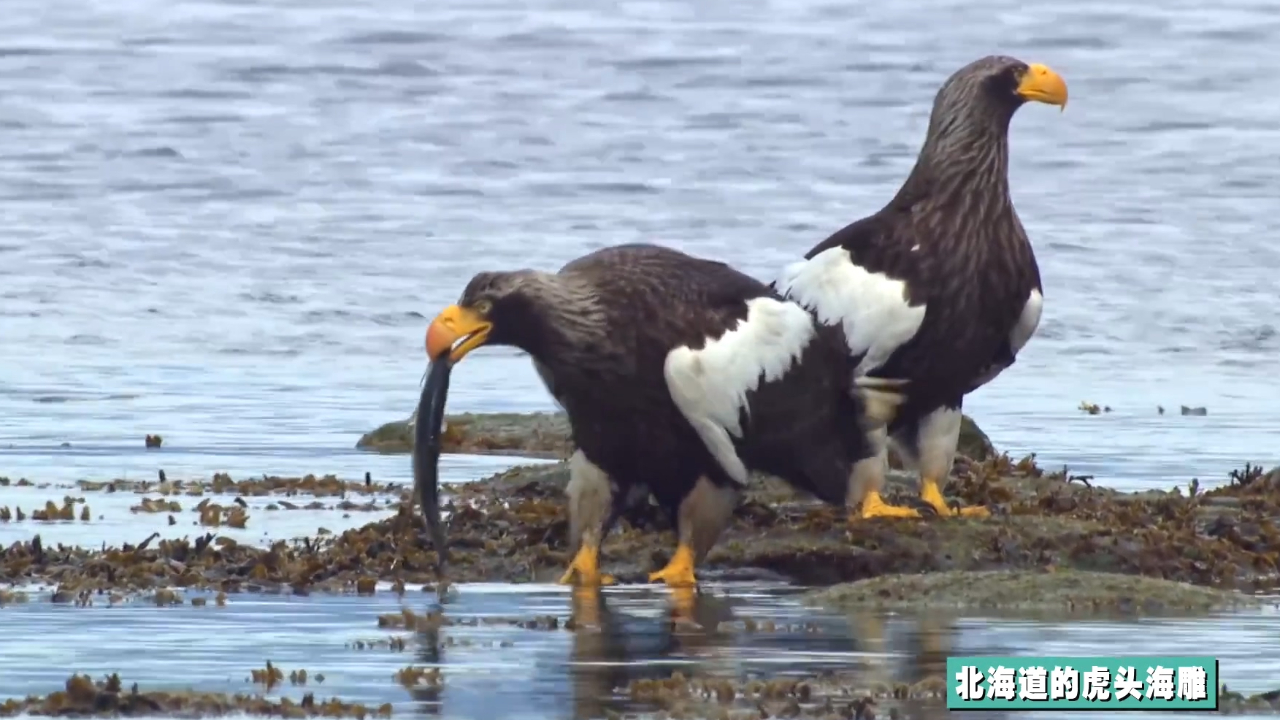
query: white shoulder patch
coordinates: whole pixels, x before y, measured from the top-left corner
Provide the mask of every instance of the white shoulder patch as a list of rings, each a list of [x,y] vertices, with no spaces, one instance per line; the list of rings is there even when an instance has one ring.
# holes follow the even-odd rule
[[[748,391],[756,389],[764,382],[782,378],[798,359],[814,337],[813,319],[806,310],[795,304],[768,298],[756,298],[747,302],[748,314],[737,326],[697,350],[684,345],[670,351],[665,359],[664,376],[673,401],[729,476],[743,485],[747,483],[748,471],[735,449],[731,437],[742,437],[740,414],[746,407]]]
[[[1017,322],[1011,331],[1009,340],[1012,352],[1016,354],[1030,339],[1038,327],[1042,312],[1043,302],[1043,295],[1039,290],[1033,289],[1029,295]]]
[[[906,298],[906,283],[879,273],[869,272],[854,262],[846,248],[836,247],[821,252],[811,259],[794,263],[783,269],[777,284],[779,292],[812,310],[821,322],[828,325],[842,325],[851,355],[864,355],[854,374],[861,375],[882,365],[896,349],[914,337],[924,320],[927,307],[909,305]]]

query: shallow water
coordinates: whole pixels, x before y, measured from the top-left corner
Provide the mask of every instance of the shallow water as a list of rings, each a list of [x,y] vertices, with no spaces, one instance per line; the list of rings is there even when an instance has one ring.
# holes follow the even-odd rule
[[[122,653],[133,658],[121,679],[152,688],[190,688],[227,693],[267,691],[248,679],[269,660],[286,673],[305,668],[311,678],[305,688],[285,684],[267,693],[299,699],[305,691],[375,705],[391,702],[395,713],[465,718],[602,717],[605,710],[644,710],[615,689],[637,679],[665,677],[674,671],[725,676],[804,676],[827,670],[856,669],[869,685],[883,679],[912,682],[943,673],[945,655],[1110,654],[1118,640],[1139,639],[1144,653],[1173,655],[1213,638],[1223,677],[1236,689],[1271,687],[1280,675],[1280,658],[1259,655],[1259,647],[1243,638],[1275,635],[1276,610],[1267,610],[1192,620],[1148,620],[1138,624],[1102,620],[1066,623],[996,620],[989,618],[930,618],[816,613],[777,589],[738,584],[711,585],[695,609],[698,619],[719,632],[671,627],[664,591],[634,587],[606,591],[601,632],[525,629],[483,619],[530,619],[551,615],[562,623],[569,618],[570,597],[566,588],[542,585],[459,585],[457,597],[445,605],[450,620],[480,624],[445,626],[437,636],[378,628],[377,615],[397,612],[402,605],[425,613],[432,597],[411,586],[402,601],[384,585],[371,597],[232,595],[225,606],[155,608],[150,605],[76,608],[35,601],[0,609],[10,617],[0,643],[5,682],[0,697],[46,691],[65,680],[64,659],[74,655],[78,669],[98,675],[118,670]],[[444,668],[442,690],[409,692],[393,679],[394,672],[410,664]],[[351,647],[357,642],[405,636],[406,650]],[[741,624],[747,617],[758,622],[753,630]],[[937,704],[929,716],[947,715]],[[1029,717],[1057,717],[1039,711]]]
[[[809,675],[826,670],[853,670],[864,684],[912,682],[944,673],[945,654],[1004,655],[1176,654],[1200,646],[1221,659],[1220,674],[1235,691],[1260,692],[1280,685],[1280,612],[1273,607],[1193,618],[1071,620],[1052,614],[944,614],[934,617],[819,612],[798,602],[800,588],[711,581],[694,614],[705,628],[755,619],[754,631],[737,625],[720,633],[684,630],[674,639],[665,621],[670,604],[666,591],[656,587],[624,586],[604,593],[610,614],[621,614],[615,638],[606,642],[589,633],[521,629],[507,625],[447,626],[441,633],[444,649],[437,657],[412,642],[404,653],[381,649],[355,650],[347,644],[406,633],[377,628],[377,615],[405,606],[425,613],[435,598],[410,585],[402,602],[384,582],[374,597],[234,594],[226,606],[156,608],[142,599],[123,606],[78,608],[48,602],[48,588],[31,587],[29,603],[0,606],[0,688],[0,699],[55,690],[72,670],[100,674],[117,671],[143,688],[191,688],[232,693],[255,690],[247,678],[268,659],[288,672],[299,668],[326,675],[322,686],[273,688],[268,694],[299,698],[308,690],[375,705],[390,701],[397,715],[409,712],[456,718],[597,718],[605,710],[644,710],[618,690],[630,680],[668,675],[674,670],[727,677]],[[164,496],[182,506],[177,512],[132,512],[142,499],[163,497],[153,491],[83,492],[64,483],[0,489],[0,504],[32,510],[68,495],[85,497],[90,521],[0,523],[0,548],[39,533],[46,546],[137,543],[155,532],[163,538],[202,535],[194,505],[206,497],[226,505],[232,495]],[[243,496],[249,519],[244,529],[221,527],[215,531],[242,543],[258,544],[313,535],[319,527],[338,533],[390,515],[395,502],[388,493],[347,494],[358,509],[334,509],[345,498],[308,496]],[[463,584],[445,606],[448,618],[465,622],[481,617],[530,619],[551,614],[564,623],[573,607],[567,589],[556,585]],[[446,688],[437,695],[411,693],[393,680],[394,671],[413,663],[442,667]],[[455,482],[487,461],[503,466],[503,459],[446,456],[441,480]],[[267,509],[285,500],[300,509]],[[936,702],[933,707],[925,716],[945,716]],[[514,702],[523,714],[503,715]]]
[[[1273,315],[1280,218],[1271,208],[1280,171],[1280,77],[1257,70],[1280,63],[1280,8],[1259,0],[1148,5],[1080,0],[1046,6],[1003,0],[866,5],[817,0],[762,4],[660,0],[591,6],[562,0],[410,3],[266,0],[12,0],[0,20],[0,414],[0,474],[48,482],[131,477],[326,473],[407,482],[409,458],[354,452],[358,434],[408,413],[416,399],[424,322],[478,270],[525,265],[551,268],[593,247],[651,239],[726,260],[764,279],[839,226],[877,208],[896,188],[915,157],[935,87],[955,67],[986,52],[1007,52],[1060,69],[1073,97],[1064,115],[1038,105],[1021,111],[1012,128],[1014,197],[1040,258],[1048,300],[1040,332],[1005,377],[969,398],[968,406],[999,447],[1127,488],[1222,482],[1231,466],[1280,461],[1274,417],[1280,342]],[[164,679],[181,652],[193,663],[183,672],[206,687],[231,687],[265,658],[248,644],[271,636],[274,660],[326,665],[338,694],[408,701],[389,679],[402,660],[342,649],[343,639],[376,632],[371,618],[392,600],[356,598],[237,598],[229,609],[73,609],[37,604],[0,609],[21,619],[0,635],[0,693],[48,690],[72,669],[104,671],[127,646],[134,680]],[[1092,626],[965,621],[956,640],[1011,651],[1142,652],[1173,641],[1224,647],[1223,676],[1242,691],[1274,687],[1277,635],[1263,615],[1196,623]],[[569,633],[515,637],[513,648],[447,656],[449,715],[516,698],[533,717],[561,716],[570,703]],[[454,373],[452,411],[551,409],[526,358],[485,350]],[[36,533],[87,544],[131,542],[174,525],[89,496],[100,521],[67,525],[0,524],[4,543]],[[499,592],[466,588],[458,613],[565,611],[560,591],[531,587]],[[374,520],[379,514],[253,511],[245,540]],[[512,459],[445,457],[447,480],[483,477]],[[0,505],[61,499],[62,491],[0,489]],[[481,656],[520,674],[510,689],[483,681]],[[721,655],[744,666],[783,650],[751,651],[747,642]],[[316,634],[279,618],[285,605],[327,629]],[[657,613],[662,601],[638,590],[627,607]],[[1112,406],[1114,413],[1088,417],[1075,409],[1083,399]],[[164,434],[163,450],[143,450],[144,434]],[[1206,417],[1180,416],[1180,404],[1209,407]],[[792,638],[792,653],[815,647],[807,636]],[[158,618],[175,623],[171,635],[151,630]]]

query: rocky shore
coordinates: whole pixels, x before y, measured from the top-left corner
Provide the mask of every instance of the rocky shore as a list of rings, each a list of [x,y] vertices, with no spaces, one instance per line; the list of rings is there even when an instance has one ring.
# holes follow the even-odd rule
[[[960,503],[992,507],[993,518],[849,522],[843,509],[822,505],[772,478],[758,477],[719,545],[710,556],[702,576],[770,577],[814,585],[833,585],[888,575],[1003,570],[1096,572],[1145,577],[1244,592],[1277,586],[1280,569],[1280,471],[1264,473],[1254,467],[1236,474],[1232,483],[1207,492],[1116,492],[1039,468],[1032,457],[1015,460],[996,453],[976,425],[969,423],[964,456],[958,460],[945,492]],[[178,496],[199,493],[235,512],[234,499],[215,500],[217,495],[387,493],[390,514],[361,527],[267,546],[241,544],[214,531],[196,537],[96,548],[46,547],[38,537],[0,549],[0,583],[56,583],[68,598],[87,591],[148,590],[169,586],[286,592],[349,591],[378,580],[433,583],[434,551],[427,548],[419,515],[409,510],[409,489],[326,478],[235,480],[222,475],[196,487],[175,482],[122,486],[136,492]],[[517,466],[490,478],[445,488],[454,581],[547,581],[559,576],[568,560],[564,490],[568,476],[565,462]],[[567,455],[570,447],[562,420],[554,415],[466,415],[448,417],[453,446],[475,452]],[[651,505],[636,508],[603,545],[604,561],[621,581],[636,580],[664,563],[676,544],[668,520]],[[912,477],[892,472],[886,496],[901,499],[916,493]],[[81,483],[85,493],[118,487]],[[387,435],[386,425],[371,435]]]
[[[992,518],[849,521],[844,510],[820,504],[770,477],[756,477],[731,526],[699,574],[705,580],[758,577],[825,587],[807,594],[804,602],[838,611],[904,611],[968,608],[1014,613],[1195,613],[1260,604],[1251,593],[1280,586],[1280,470],[1243,469],[1219,488],[1121,493],[1038,467],[1033,456],[1016,460],[998,453],[975,423],[967,421],[962,450],[945,492],[959,504],[989,506]],[[236,592],[378,594],[380,580],[402,595],[407,584],[435,587],[434,556],[407,486],[328,477],[235,479],[217,474],[211,480],[81,481],[63,503],[27,513],[0,513],[0,522],[35,522],[33,537],[0,548],[0,606],[29,600],[32,585],[52,586],[55,603],[89,605],[144,601],[158,606],[234,602]],[[444,488],[451,549],[450,581],[545,582],[558,578],[569,559],[564,493],[569,472],[564,461],[517,466],[491,477]],[[619,690],[641,706],[662,708],[670,717],[761,717],[762,708],[787,717],[873,717],[890,709],[900,717],[937,717],[943,684],[941,676],[909,686],[874,686],[838,676],[753,681],[679,676],[635,683]],[[270,713],[361,717],[388,710],[306,698],[298,701],[122,690],[118,680],[72,679],[57,693],[0,705],[0,714],[134,714]],[[137,493],[136,513],[199,513],[197,535],[165,539],[153,536],[112,546],[76,547],[42,541],[40,524],[86,522],[96,493]],[[563,459],[573,450],[561,415],[451,415],[446,450]],[[227,535],[249,498],[265,497],[287,509],[330,498],[340,508],[386,513],[353,529],[261,543],[238,542]],[[646,573],[663,565],[676,544],[670,523],[654,506],[641,505],[626,518],[604,545],[602,563],[622,582],[644,582]],[[363,437],[359,446],[384,453],[410,450],[405,423],[391,423]],[[1278,700],[1268,696],[1227,696],[1226,711],[1273,711]],[[886,495],[901,502],[916,492],[912,476],[892,472]],[[30,481],[0,480],[0,485],[35,485]]]

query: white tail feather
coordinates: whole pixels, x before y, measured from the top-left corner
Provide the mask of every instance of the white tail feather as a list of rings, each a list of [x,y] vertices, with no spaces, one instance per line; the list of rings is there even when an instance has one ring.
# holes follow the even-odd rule
[[[864,404],[864,412],[867,423],[871,428],[878,428],[889,424],[895,418],[899,406],[906,401],[906,394],[897,389],[907,384],[907,380],[862,376],[855,381],[858,393]]]

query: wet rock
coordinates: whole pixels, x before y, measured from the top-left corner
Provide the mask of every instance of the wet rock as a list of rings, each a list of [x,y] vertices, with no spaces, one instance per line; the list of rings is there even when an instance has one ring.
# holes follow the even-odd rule
[[[1113,611],[1155,613],[1170,611],[1208,612],[1228,608],[1255,607],[1261,604],[1257,598],[1235,592],[1140,576],[1083,571],[1046,569],[1042,571],[995,571],[944,572],[914,575],[889,574],[811,592],[804,598],[808,603],[830,609],[866,609],[908,611],[937,608],[1030,611],[1046,611],[1057,614],[1109,612]]]
[[[534,457],[567,458],[572,452],[567,420],[562,413],[532,413],[528,414],[464,414],[447,416],[442,442],[443,452],[481,454],[507,454]],[[362,436],[356,444],[356,448],[386,453],[408,453],[413,449],[412,428],[407,421],[394,421],[386,424]],[[989,439],[968,415],[963,417],[958,449],[961,454],[975,460],[984,460],[995,455],[995,449]],[[900,461],[893,455],[890,463],[900,468]]]
[[[1224,683],[1219,690],[1219,713],[1227,715],[1238,715],[1259,716],[1280,714],[1280,689],[1271,690],[1249,696],[1231,690]]]
[[[164,716],[186,718],[237,715],[287,717],[349,717],[361,719],[371,716],[391,717],[393,707],[388,703],[377,707],[345,702],[336,698],[319,700],[311,692],[296,701],[286,697],[275,698],[253,695],[190,691],[143,691],[136,683],[126,689],[119,675],[113,674],[95,683],[88,675],[74,675],[66,681],[63,689],[52,692],[45,696],[31,696],[21,699],[10,699],[0,704],[0,717],[33,716],[120,717],[147,717]]]
[[[1207,492],[1120,493],[1041,471],[1030,457],[1016,462],[1003,455],[983,462],[959,461],[945,491],[958,503],[992,507],[997,514],[988,519],[930,517],[916,520],[849,520],[844,509],[823,505],[770,477],[756,477],[724,536],[699,573],[705,578],[766,576],[825,586],[894,574],[1056,569],[1138,576],[1243,591],[1276,586],[1280,553],[1280,498],[1268,473],[1240,473],[1241,481]],[[159,588],[178,587],[226,592],[360,593],[374,579],[402,588],[405,583],[436,584],[435,559],[420,516],[403,495],[388,517],[341,533],[326,533],[256,548],[216,534],[217,526],[201,536],[103,548],[47,547],[38,537],[0,549],[0,584],[46,583],[63,589],[68,604],[85,592],[155,593]],[[564,462],[518,467],[484,480],[446,487],[445,503],[452,554],[450,581],[555,581],[569,560],[564,490],[568,474]],[[644,581],[644,574],[663,565],[676,545],[668,520],[642,497],[627,513],[603,546],[602,564],[622,582]],[[885,495],[902,504],[918,493],[914,476],[891,472]]]
[[[442,444],[443,452],[482,454],[517,455],[532,457],[565,458],[572,453],[567,420],[562,413],[499,414],[463,414],[446,416]],[[408,453],[413,449],[412,429],[406,420],[388,423],[361,437],[356,444],[356,448],[386,453]]]
[[[364,480],[343,480],[332,474],[319,476],[311,474],[299,477],[264,476],[234,481],[227,473],[215,472],[209,480],[167,480],[162,472],[160,481],[118,479],[110,481],[79,480],[75,485],[84,492],[130,492],[138,494],[153,493],[168,497],[181,495],[195,497],[211,494],[237,496],[234,502],[243,508],[247,504],[242,497],[282,496],[289,497],[302,495],[345,498],[347,494],[372,495],[402,492],[399,484],[372,482],[367,472]],[[179,503],[158,498],[144,498],[140,505],[132,508],[135,512],[175,512],[182,509]],[[198,509],[207,506],[208,502],[200,502]]]
[[[632,680],[622,690],[633,705],[653,707],[662,716],[677,718],[845,718],[856,720],[884,717],[906,719],[938,717],[945,712],[946,680],[940,676],[932,676],[911,684],[871,683],[856,673],[844,671],[801,677],[792,674],[748,679],[715,675],[688,675],[677,670],[670,677]],[[655,717],[652,712],[615,712],[611,716],[625,718]]]
[[[995,456],[997,453],[989,438],[969,415],[963,415],[957,449],[958,453],[973,460],[983,461]]]

